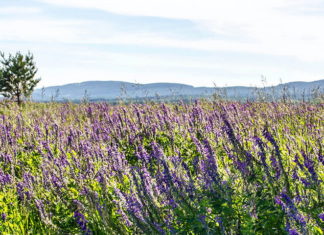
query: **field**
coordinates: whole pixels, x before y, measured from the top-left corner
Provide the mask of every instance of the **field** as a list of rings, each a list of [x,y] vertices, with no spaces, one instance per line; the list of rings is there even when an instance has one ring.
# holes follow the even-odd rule
[[[324,234],[324,178],[323,129],[324,104],[298,103],[250,103],[197,101],[191,104],[135,104],[131,105],[87,104],[59,104],[55,103],[41,104],[31,103],[21,107],[14,105],[0,106],[0,234]]]

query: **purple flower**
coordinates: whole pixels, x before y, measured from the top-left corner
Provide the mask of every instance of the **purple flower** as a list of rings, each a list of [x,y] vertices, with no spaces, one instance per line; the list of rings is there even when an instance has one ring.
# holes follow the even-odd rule
[[[220,180],[218,179],[220,178],[217,170],[218,168],[215,158],[214,153],[212,149],[208,140],[206,138],[203,142],[204,146],[204,152],[207,159],[206,158],[205,165],[206,163],[205,170],[206,170],[205,174],[207,174],[214,182],[214,183],[218,184]]]
[[[160,224],[159,224],[155,222],[153,224],[155,228],[159,233],[160,234],[166,234],[166,233]]]
[[[26,200],[24,199],[30,200],[32,196],[31,192],[28,189],[27,184],[26,186],[25,182],[19,182],[16,187],[17,189],[17,193],[20,200]]]
[[[1,153],[0,158],[2,158],[5,163],[12,163],[13,159],[12,161],[12,156],[9,154],[2,154]]]
[[[48,216],[47,215],[43,202],[41,200],[35,199],[35,204],[37,208],[42,219],[44,219]]]
[[[294,220],[298,223],[304,227],[306,226],[306,222],[305,219],[299,212],[294,204],[294,203],[286,193],[282,192],[280,195],[275,197],[275,202],[280,205],[285,213],[287,214],[288,218],[290,218]]]
[[[222,217],[218,216],[216,216],[215,219],[217,223],[218,223],[221,228],[222,232],[222,234],[225,234],[225,227],[224,226]]]
[[[138,149],[137,157],[141,160],[145,162],[146,163],[148,163],[150,161],[151,157],[145,150],[142,146],[139,146]]]
[[[272,167],[275,169],[276,175],[276,179],[279,179],[281,175],[281,170],[280,170],[278,162],[275,156],[276,155],[272,155],[270,158]]]
[[[51,176],[51,181],[54,186],[58,188],[64,187],[63,186],[63,185],[60,179],[54,175]]]
[[[300,177],[301,182],[307,187],[311,185],[311,183],[306,180],[307,179],[301,178]]]
[[[142,209],[143,209],[143,205],[141,203],[134,194],[130,195],[127,195],[127,211],[133,216],[134,216],[139,219],[144,220]]]
[[[275,150],[277,156],[280,157],[280,150],[278,145],[276,141],[269,131],[268,130],[266,127],[263,131],[263,136],[274,146]]]
[[[87,228],[87,224],[88,222],[83,214],[79,211],[75,211],[74,214],[74,218],[75,218],[77,223],[82,231],[86,234],[90,234],[90,230]]]
[[[318,215],[320,219],[324,222],[324,213],[322,213]]]
[[[247,163],[242,161],[238,159],[239,160],[234,161],[235,164],[240,171],[244,174],[248,174],[248,165]]]
[[[7,217],[6,213],[1,213],[1,218],[4,222],[5,221]]]
[[[5,185],[11,183],[11,175],[3,173],[0,169],[0,184]]]
[[[225,125],[224,124],[223,129],[228,136],[229,140],[235,145],[236,145],[238,141],[237,140],[235,136],[234,131],[232,127],[226,117],[226,115],[222,115],[222,118]]]
[[[299,179],[296,169],[294,169],[293,172],[292,177],[294,180],[298,180]]]
[[[318,182],[318,177],[315,171],[314,166],[314,161],[313,161],[308,157],[304,151],[302,151],[302,155],[304,159],[304,163],[305,167],[306,167],[311,175],[314,182]]]
[[[79,200],[75,199],[72,201],[75,206],[76,206],[78,210],[84,209],[84,206],[83,205]]]
[[[324,156],[320,154],[318,156],[319,161],[323,164],[321,165],[324,165]]]
[[[289,235],[298,235],[300,234],[296,231],[298,230],[293,229],[289,229]]]
[[[263,135],[273,146],[277,146],[277,144],[275,140],[268,130],[268,129],[265,128],[263,131]]]
[[[275,200],[276,204],[277,204],[283,207],[284,205],[284,204],[278,195],[277,197],[276,195]]]
[[[296,153],[294,160],[294,162],[298,165],[301,170],[305,169],[304,168],[304,166],[300,163],[298,155]]]

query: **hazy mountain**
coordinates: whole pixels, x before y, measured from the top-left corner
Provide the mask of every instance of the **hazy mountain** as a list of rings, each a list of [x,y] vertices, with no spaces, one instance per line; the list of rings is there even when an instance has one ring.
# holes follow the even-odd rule
[[[312,82],[292,82],[270,87],[259,88],[238,86],[228,87],[194,87],[189,85],[174,83],[161,83],[139,84],[117,81],[91,81],[79,83],[68,84],[60,86],[53,86],[35,90],[33,94],[33,100],[37,101],[62,100],[80,100],[86,98],[92,100],[108,100],[122,98],[127,98],[131,99],[138,98],[179,97],[195,98],[196,97],[204,97],[209,96],[215,93],[228,98],[236,99],[247,98],[254,98],[261,94],[265,93],[277,97],[283,94],[284,92],[291,97],[300,99],[302,96],[309,97],[314,91],[323,92],[324,86],[324,79]]]

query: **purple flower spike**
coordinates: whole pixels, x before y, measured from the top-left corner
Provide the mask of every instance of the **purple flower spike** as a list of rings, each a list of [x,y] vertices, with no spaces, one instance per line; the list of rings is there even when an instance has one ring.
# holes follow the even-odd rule
[[[89,229],[87,228],[87,224],[88,222],[83,214],[79,211],[75,211],[74,214],[74,218],[75,218],[77,223],[82,231],[86,234],[91,234]]]

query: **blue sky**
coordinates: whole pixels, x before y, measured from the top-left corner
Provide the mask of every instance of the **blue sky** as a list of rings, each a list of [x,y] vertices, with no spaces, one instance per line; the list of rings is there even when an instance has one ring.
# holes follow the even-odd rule
[[[176,82],[200,86],[263,85],[261,76],[266,76],[266,85],[270,85],[297,80],[302,81],[312,81],[324,78],[323,66],[324,62],[324,4],[322,0],[249,0],[245,1],[233,0],[221,1],[213,0],[52,0],[0,0],[0,50],[9,53],[32,51],[39,69],[38,75],[43,79],[38,87],[93,80],[118,80],[141,83],[162,82]]]

